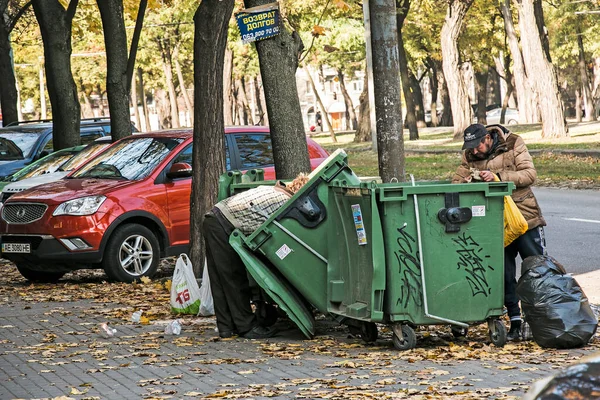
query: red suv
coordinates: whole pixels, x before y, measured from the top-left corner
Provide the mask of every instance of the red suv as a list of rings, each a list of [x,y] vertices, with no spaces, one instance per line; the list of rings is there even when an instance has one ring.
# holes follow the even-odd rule
[[[68,271],[85,268],[102,268],[111,279],[127,283],[156,272],[161,257],[177,255],[189,249],[190,198],[191,194],[192,130],[171,130],[130,136],[119,141],[60,181],[39,186],[12,196],[2,207],[0,223],[0,238],[2,242],[2,257],[14,261],[22,276],[35,281],[56,281]],[[264,168],[266,180],[275,178],[269,132],[267,127],[226,127],[227,169]],[[313,170],[328,156],[327,152],[311,139],[307,138],[310,158]]]

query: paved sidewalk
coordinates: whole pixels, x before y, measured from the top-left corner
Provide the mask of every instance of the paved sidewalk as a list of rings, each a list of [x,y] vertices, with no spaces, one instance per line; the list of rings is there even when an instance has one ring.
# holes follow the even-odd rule
[[[3,298],[0,312],[0,398],[121,399],[158,398],[319,398],[354,399],[375,396],[379,398],[516,398],[526,391],[531,382],[554,372],[559,368],[597,350],[598,342],[583,349],[565,351],[545,350],[530,342],[511,344],[499,349],[489,345],[484,329],[476,329],[465,339],[454,340],[447,329],[437,327],[420,332],[417,349],[404,352],[395,351],[385,327],[376,345],[368,345],[349,335],[346,329],[328,321],[318,322],[319,335],[313,340],[304,340],[299,331],[285,321],[279,324],[282,331],[278,337],[262,341],[240,339],[220,340],[215,337],[213,318],[186,318],[181,336],[168,336],[163,333],[164,320],[148,325],[133,324],[112,318],[107,319],[118,332],[112,337],[103,336],[98,324],[107,321],[106,310],[119,307],[119,303],[100,303],[87,300],[35,303]]]

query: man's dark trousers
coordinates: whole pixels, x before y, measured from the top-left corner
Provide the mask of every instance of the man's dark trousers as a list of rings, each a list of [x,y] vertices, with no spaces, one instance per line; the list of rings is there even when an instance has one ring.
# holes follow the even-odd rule
[[[229,237],[234,228],[223,217],[219,218],[212,211],[206,214],[203,226],[203,233],[206,245],[208,271],[213,298],[217,325],[220,333],[235,332],[242,334],[252,329],[256,322],[250,303],[251,293],[245,267],[239,256],[229,244]]]
[[[517,281],[516,276],[516,258],[519,254],[522,260],[530,256],[541,255],[546,255],[546,245],[543,231],[543,227],[537,227],[527,231],[505,248],[505,305],[507,309],[508,316],[512,319],[520,318],[520,310],[518,302],[518,298],[516,292]]]

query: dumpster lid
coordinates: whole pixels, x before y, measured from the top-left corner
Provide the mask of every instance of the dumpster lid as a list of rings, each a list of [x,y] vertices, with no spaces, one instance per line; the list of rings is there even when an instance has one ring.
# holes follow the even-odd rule
[[[314,319],[312,314],[305,305],[297,294],[294,288],[288,283],[277,275],[248,249],[243,244],[243,234],[236,230],[232,234],[229,241],[244,263],[247,269],[255,280],[290,318],[298,327],[307,338],[312,339],[315,334]]]

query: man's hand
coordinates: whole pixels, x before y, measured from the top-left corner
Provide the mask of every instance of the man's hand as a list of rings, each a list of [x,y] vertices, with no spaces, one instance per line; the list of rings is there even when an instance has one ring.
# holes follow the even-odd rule
[[[485,182],[490,182],[494,181],[494,175],[491,171],[485,170],[479,171],[480,178]]]

